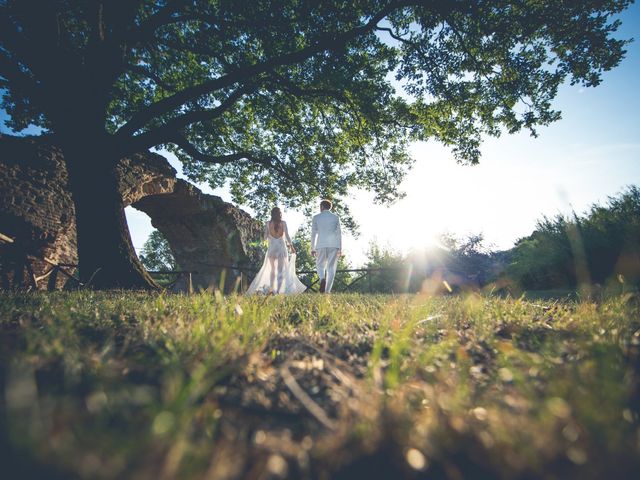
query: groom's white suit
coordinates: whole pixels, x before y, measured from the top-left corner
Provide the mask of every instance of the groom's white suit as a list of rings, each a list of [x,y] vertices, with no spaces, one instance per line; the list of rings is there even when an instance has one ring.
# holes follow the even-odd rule
[[[322,285],[322,280],[326,280],[324,292],[330,292],[334,281],[338,258],[342,245],[341,231],[339,217],[329,210],[324,210],[319,214],[315,215],[312,219],[311,244],[311,248],[312,252],[316,252],[316,261],[317,271]]]

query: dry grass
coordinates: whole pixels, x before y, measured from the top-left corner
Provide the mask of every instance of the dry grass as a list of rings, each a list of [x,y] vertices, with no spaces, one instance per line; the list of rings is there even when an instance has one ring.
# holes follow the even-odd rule
[[[18,478],[210,478],[434,478],[628,478],[639,469],[640,325],[638,298],[626,294],[601,302],[537,302],[476,296],[440,298],[413,296],[303,295],[293,298],[259,298],[78,292],[68,293],[0,296],[0,383],[3,389],[0,446],[3,469]]]

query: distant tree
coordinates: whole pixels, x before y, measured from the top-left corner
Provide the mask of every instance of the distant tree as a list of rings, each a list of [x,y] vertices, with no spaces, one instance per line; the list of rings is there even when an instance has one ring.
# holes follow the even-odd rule
[[[175,258],[168,242],[159,230],[153,230],[144,244],[140,255],[140,259],[145,268],[152,271],[169,270],[176,270],[178,267]]]
[[[310,232],[309,228],[299,228],[292,240],[297,253],[296,270],[299,271],[304,271],[315,272],[316,268],[315,260],[311,255]],[[317,278],[317,273],[305,273],[298,276],[306,285],[311,285]]]
[[[463,238],[459,238],[450,234],[444,234],[439,237],[440,243],[448,249],[444,254],[445,260],[444,265],[449,269],[463,275],[466,279],[475,281],[478,285],[483,285],[497,276],[497,270],[495,255],[489,247],[485,245],[484,234],[479,234],[472,234]]]
[[[151,288],[153,283],[134,253],[114,172],[119,159],[162,146],[177,154],[189,178],[218,186],[228,182],[235,202],[263,209],[278,197],[294,207],[322,196],[344,197],[352,186],[373,190],[377,202],[392,201],[402,194],[397,188],[412,162],[407,152],[408,141],[434,138],[451,147],[458,161],[477,163],[481,137],[534,128],[561,118],[550,105],[564,79],[591,87],[600,83],[602,72],[617,66],[623,56],[626,42],[612,37],[620,23],[611,17],[626,8],[632,0],[446,1],[404,0],[254,0],[0,0],[0,88],[4,92],[1,106],[10,113],[9,127],[18,131],[30,125],[39,126],[62,149],[75,206],[81,281],[91,278],[94,288]],[[397,91],[390,78],[395,77],[406,96]]]
[[[436,280],[440,283],[448,278],[451,282],[452,291],[456,287],[482,286],[495,279],[500,273],[502,266],[495,253],[485,246],[482,234],[477,234],[462,238],[451,234],[442,234],[440,238],[440,245],[414,249],[406,255],[372,242],[367,253],[366,267],[373,270],[382,269],[382,271],[371,273],[371,279],[359,284],[359,290],[386,293],[420,292],[427,281]],[[438,286],[437,291],[446,290],[444,286]]]
[[[593,281],[603,283],[619,274],[626,277],[627,281],[640,285],[640,186],[630,186],[619,195],[614,197],[609,197],[605,205],[593,205],[579,224],[580,230],[584,239],[583,243],[589,267],[590,275]]]
[[[618,275],[623,275],[619,279],[634,284],[640,284],[640,189],[636,186],[630,186],[617,197],[610,197],[605,205],[593,205],[585,215],[568,217],[561,215],[551,218],[545,218],[538,223],[534,232],[529,236],[519,240],[510,253],[510,263],[507,269],[507,274],[524,288],[531,289],[576,288],[581,280],[580,267],[584,266],[587,279],[593,282],[601,284],[618,281]]]
[[[409,278],[411,274],[411,270],[410,263],[406,257],[400,253],[395,251],[389,247],[381,246],[375,242],[371,242],[366,254],[367,258],[365,268],[373,270],[367,274],[370,278],[364,278],[357,283],[357,291],[377,293],[398,293],[410,291],[409,284]]]
[[[510,253],[510,263],[507,269],[508,275],[526,289],[548,289],[560,287],[572,287],[576,285],[576,278],[571,243],[566,231],[571,222],[561,214],[553,218],[545,217],[537,223],[535,230],[530,236],[518,240]]]

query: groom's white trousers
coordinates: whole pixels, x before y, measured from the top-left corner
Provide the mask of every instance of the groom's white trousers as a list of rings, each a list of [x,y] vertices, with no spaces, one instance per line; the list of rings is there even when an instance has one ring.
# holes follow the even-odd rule
[[[317,248],[316,262],[317,272],[319,276],[320,280],[326,279],[325,292],[328,293],[331,291],[335,276],[337,266],[338,254],[339,248]]]

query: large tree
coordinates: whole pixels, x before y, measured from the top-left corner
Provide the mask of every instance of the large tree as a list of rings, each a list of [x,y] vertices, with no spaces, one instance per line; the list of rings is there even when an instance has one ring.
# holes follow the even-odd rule
[[[5,89],[2,105],[11,115],[10,127],[18,130],[31,124],[43,127],[63,150],[76,209],[81,276],[99,287],[146,287],[152,283],[134,254],[113,172],[120,158],[151,148],[167,148],[178,154],[191,178],[217,185],[228,182],[235,200],[258,208],[275,201],[297,207],[319,196],[344,197],[351,186],[374,189],[377,201],[391,201],[400,195],[397,186],[412,163],[405,148],[409,140],[434,138],[451,146],[459,161],[477,163],[481,137],[543,126],[560,117],[550,104],[564,79],[590,86],[598,84],[604,71],[616,66],[623,56],[625,42],[612,37],[618,25],[611,17],[624,9],[632,0],[519,0],[515,1],[413,0],[0,0],[0,88]]]

